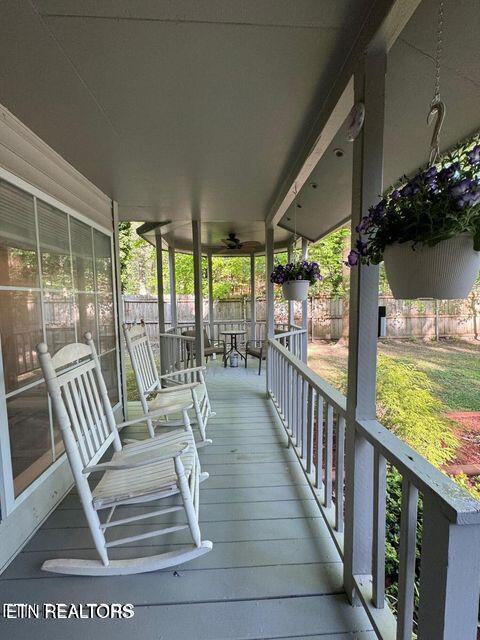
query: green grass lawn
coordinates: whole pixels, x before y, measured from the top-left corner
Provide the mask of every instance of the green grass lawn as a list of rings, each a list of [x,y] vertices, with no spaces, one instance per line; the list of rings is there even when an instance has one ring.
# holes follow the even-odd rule
[[[461,340],[442,340],[438,343],[408,340],[387,340],[379,342],[379,352],[392,357],[399,361],[413,365],[428,376],[434,386],[435,396],[444,403],[447,411],[480,411],[480,342]],[[336,387],[341,389],[341,383],[347,369],[348,347],[325,342],[309,344],[309,366]]]

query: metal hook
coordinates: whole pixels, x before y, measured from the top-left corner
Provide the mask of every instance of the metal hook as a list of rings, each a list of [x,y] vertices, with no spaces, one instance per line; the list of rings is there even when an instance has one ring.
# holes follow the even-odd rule
[[[436,118],[433,132],[431,140],[429,162],[430,166],[437,160],[439,153],[439,139],[440,133],[443,123],[445,117],[446,109],[444,102],[438,99],[431,107],[427,119],[427,124],[430,125],[435,117]]]

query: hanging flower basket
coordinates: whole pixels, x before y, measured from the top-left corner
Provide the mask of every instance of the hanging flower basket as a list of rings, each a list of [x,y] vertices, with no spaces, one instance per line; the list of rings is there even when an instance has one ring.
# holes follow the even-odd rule
[[[302,301],[308,299],[308,292],[310,285],[310,280],[292,280],[283,283],[282,286],[283,295],[286,300],[294,300]]]
[[[432,298],[439,299],[458,299],[467,297],[476,279],[480,266],[480,134],[460,146],[444,160],[434,164],[386,194],[383,199],[364,216],[356,230],[361,236],[356,242],[355,248],[349,254],[347,264],[352,267],[360,262],[366,264],[378,264],[384,259],[386,274],[394,297],[398,299]]]
[[[307,299],[309,287],[322,279],[318,263],[305,261],[290,263],[284,265],[278,264],[271,273],[270,277],[270,281],[276,284],[282,285],[283,295],[286,300],[295,300],[302,301]]]
[[[480,268],[480,252],[473,250],[473,238],[466,233],[441,242],[432,247],[428,246],[418,246],[413,251],[411,245],[395,243],[386,247],[384,253],[384,261],[386,273],[393,296],[398,299],[434,298],[443,300],[466,298],[472,288]]]

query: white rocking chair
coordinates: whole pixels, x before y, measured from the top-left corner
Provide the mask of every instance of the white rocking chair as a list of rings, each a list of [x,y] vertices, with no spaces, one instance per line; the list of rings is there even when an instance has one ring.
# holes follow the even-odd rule
[[[195,414],[192,424],[197,424],[201,439],[196,444],[198,448],[210,444],[213,440],[206,438],[206,429],[209,418],[216,415],[212,410],[204,377],[205,367],[195,367],[167,373],[159,376],[153,352],[144,323],[130,326],[124,323],[123,328],[127,348],[133,368],[142,407],[145,413],[152,410],[156,411],[165,408],[164,416],[175,413],[174,404],[179,401],[184,402],[187,395],[191,397]],[[158,421],[148,420],[147,425],[150,436],[154,436],[156,427],[167,427],[180,426],[181,423],[174,421]],[[197,381],[201,386],[191,387],[192,381]]]
[[[59,422],[66,451],[82,505],[100,560],[88,559],[54,559],[44,562],[42,570],[58,573],[95,576],[120,575],[153,571],[176,565],[200,556],[212,550],[212,542],[202,539],[198,523],[200,466],[192,432],[178,430],[153,438],[122,446],[117,429],[164,415],[164,408],[117,425],[111,407],[97,355],[90,336],[89,344],[74,343],[63,347],[52,358],[45,343],[38,345],[37,352],[56,416]],[[194,544],[181,546],[174,550],[147,557],[111,560],[108,555],[109,548],[156,536],[172,533],[189,528]],[[107,540],[106,533],[112,528],[177,511],[185,511],[187,523],[174,525],[128,537]],[[113,519],[116,507],[123,505],[137,505],[180,494],[182,505],[153,509],[135,516]],[[92,491],[87,477],[92,472],[104,472],[99,482]],[[115,451],[110,462],[98,462],[111,444]],[[101,522],[98,511],[109,509],[106,516]]]

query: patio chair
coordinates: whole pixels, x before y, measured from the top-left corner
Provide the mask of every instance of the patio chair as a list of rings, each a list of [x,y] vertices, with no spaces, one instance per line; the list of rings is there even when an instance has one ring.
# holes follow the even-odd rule
[[[245,368],[247,368],[247,361],[248,355],[259,359],[258,375],[261,375],[262,361],[266,359],[267,349],[267,341],[263,339],[251,339],[246,341],[245,346]],[[277,335],[283,333],[284,331],[280,329],[274,329],[274,333]]]
[[[205,329],[204,332],[204,354],[206,361],[215,354],[216,355],[220,355],[225,356],[226,348],[226,344],[224,340],[210,340],[210,339]],[[186,337],[196,337],[196,331],[188,330],[181,333]],[[188,344],[187,349],[189,353],[189,357],[193,358],[194,353],[190,353],[190,344]]]
[[[131,360],[142,407],[145,413],[158,410],[159,416],[157,420],[147,420],[147,426],[150,436],[154,437],[156,427],[167,427],[182,426],[184,422],[160,420],[161,413],[160,409],[165,408],[164,418],[179,411],[175,407],[178,402],[184,403],[189,396],[195,413],[195,419],[191,423],[197,425],[200,435],[200,439],[196,447],[200,447],[213,442],[206,437],[206,429],[209,418],[216,414],[212,412],[204,375],[205,367],[193,367],[159,375],[147,332],[144,323],[130,326],[122,325],[128,352]],[[193,386],[185,383],[189,380],[200,384]]]
[[[76,343],[67,345],[51,356],[45,343],[38,345],[37,352],[59,426],[82,506],[100,559],[50,559],[42,565],[42,570],[65,574],[101,576],[140,573],[170,567],[205,554],[212,549],[212,542],[202,539],[198,523],[200,466],[192,432],[176,430],[162,436],[122,446],[118,429],[158,417],[158,410],[117,425],[113,413],[98,358],[90,336],[89,344]],[[111,560],[108,553],[109,548],[156,536],[172,533],[189,528],[194,544],[180,546],[174,550],[155,555]],[[131,536],[107,539],[107,534],[112,528],[183,510],[186,516],[187,524],[175,524]],[[112,519],[118,506],[139,505],[169,497],[180,493],[182,504],[160,508],[157,502],[149,512]],[[92,490],[87,476],[92,472],[100,472],[103,476]],[[109,462],[99,462],[105,452],[112,444],[115,452]],[[183,414],[188,427],[187,406],[183,406]],[[101,520],[98,513],[107,509],[106,517]]]

